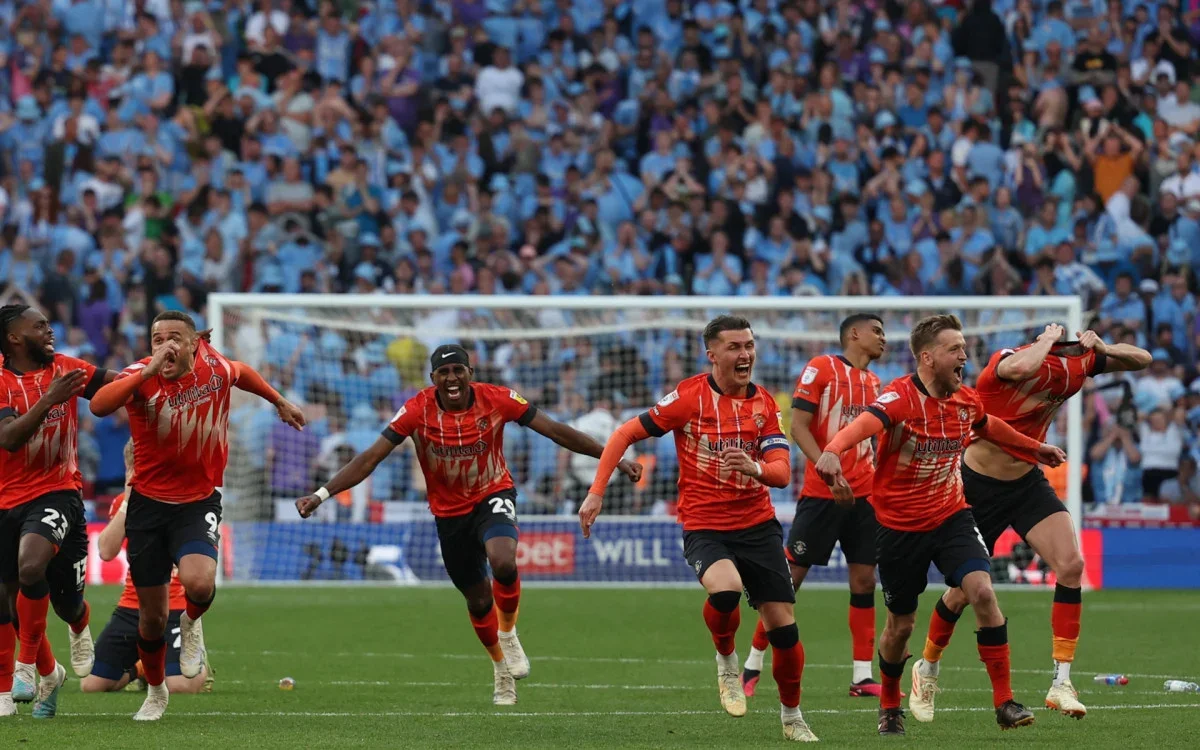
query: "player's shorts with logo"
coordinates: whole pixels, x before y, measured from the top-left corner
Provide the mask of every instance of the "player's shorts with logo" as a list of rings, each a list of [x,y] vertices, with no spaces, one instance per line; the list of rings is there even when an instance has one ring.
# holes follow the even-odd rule
[[[18,552],[20,539],[27,534],[35,534],[44,538],[57,548],[57,553],[49,564],[46,574],[51,594],[56,597],[71,592],[82,592],[85,584],[85,570],[88,548],[85,509],[80,493],[72,491],[56,491],[41,496],[14,508],[0,511],[0,581],[14,581],[18,579]]]
[[[975,571],[990,571],[990,558],[970,509],[964,509],[951,516],[936,528],[928,531],[901,531],[880,526],[877,535],[878,570],[887,609],[897,615],[910,614],[916,610],[919,596],[927,588],[929,565],[934,564],[944,577],[947,585],[957,587],[968,573]]]
[[[795,599],[787,559],[784,553],[782,526],[774,519],[745,529],[729,531],[703,530],[684,531],[684,557],[695,572],[698,579],[702,579],[709,567],[719,561],[727,559],[734,563],[742,580],[748,602],[754,609],[764,602],[777,602],[794,603]]]
[[[1008,481],[996,479],[971,470],[964,462],[961,468],[964,492],[989,553],[994,553],[995,543],[1010,525],[1024,540],[1031,529],[1047,517],[1067,510],[1040,468],[1035,467],[1019,479]]]
[[[125,673],[134,669],[139,658],[137,646],[139,613],[136,608],[118,607],[95,643],[95,660],[91,674],[106,679],[116,681]],[[180,676],[180,616],[183,610],[171,610],[169,614],[166,633],[166,676]]]
[[[221,494],[217,491],[203,500],[187,503],[170,503],[154,500],[135,490],[130,491],[126,521],[127,553],[130,572],[135,586],[156,586],[169,584],[172,569],[182,557],[191,554],[202,554],[216,559],[220,540]]]
[[[519,534],[515,506],[517,495],[516,489],[505,489],[493,493],[478,503],[469,513],[459,516],[435,518],[444,566],[453,584],[462,592],[488,577],[488,563],[485,544],[491,538],[502,536],[517,539]]]
[[[840,542],[843,554],[848,564],[874,565],[876,561],[876,531],[878,526],[873,508],[865,497],[856,498],[852,506],[842,506],[830,499],[802,496],[797,503],[794,519],[789,530],[785,551],[789,562],[799,567],[824,566],[829,562],[835,543]]]

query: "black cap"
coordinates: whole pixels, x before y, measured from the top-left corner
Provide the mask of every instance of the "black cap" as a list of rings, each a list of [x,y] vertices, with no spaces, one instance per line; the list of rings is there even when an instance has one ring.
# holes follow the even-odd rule
[[[431,355],[431,371],[436,371],[439,367],[449,364],[459,364],[469,367],[471,366],[469,354],[465,348],[457,344],[448,344],[437,347]]]

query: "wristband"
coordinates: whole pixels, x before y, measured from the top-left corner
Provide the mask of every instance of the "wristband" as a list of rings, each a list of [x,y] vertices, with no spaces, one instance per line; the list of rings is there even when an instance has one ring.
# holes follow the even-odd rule
[[[763,468],[761,462],[754,462],[755,472],[755,477],[761,477],[763,473]]]
[[[329,491],[323,486],[316,490],[313,494],[322,502],[323,502],[329,499],[330,495]]]

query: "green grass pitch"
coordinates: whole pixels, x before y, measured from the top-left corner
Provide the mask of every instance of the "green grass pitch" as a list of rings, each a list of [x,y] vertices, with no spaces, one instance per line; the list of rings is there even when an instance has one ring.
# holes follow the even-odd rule
[[[719,709],[711,644],[700,615],[702,590],[564,589],[526,587],[519,626],[533,673],[518,685],[519,705],[498,710],[491,705],[491,668],[474,636],[458,594],[449,588],[226,588],[205,620],[206,637],[218,678],[213,695],[173,696],[166,719],[156,724],[136,725],[130,718],[143,696],[125,693],[83,696],[72,679],[60,699],[60,716],[52,721],[32,721],[27,705],[17,718],[0,719],[0,748],[322,748],[349,747],[612,748],[617,747],[756,748],[783,745],[774,684],[766,675],[746,717],[734,720]],[[1164,677],[1200,678],[1200,594],[1183,592],[1098,592],[1085,595],[1083,637],[1074,676],[1090,715],[1078,722],[1041,709],[1050,665],[1049,592],[1000,592],[1000,601],[1010,620],[1016,698],[1038,708],[1036,725],[1003,734],[994,723],[987,677],[978,659],[968,614],[946,653],[937,719],[928,726],[909,721],[906,742],[925,748],[991,748],[1002,746],[1117,748],[1188,747],[1200,733],[1200,695],[1164,693]],[[796,610],[807,657],[802,708],[821,741],[834,747],[874,747],[888,741],[875,736],[876,702],[847,697],[850,655],[844,590],[802,590]],[[115,588],[92,588],[93,632],[98,636],[118,592]],[[1094,684],[1095,672],[1122,672],[1132,678],[1125,688]],[[924,596],[913,646],[919,648],[936,591]],[[66,626],[52,617],[50,631],[61,660],[66,661]],[[739,655],[748,652],[754,614],[746,608],[739,637]],[[285,675],[296,679],[295,691],[281,691],[276,683]]]

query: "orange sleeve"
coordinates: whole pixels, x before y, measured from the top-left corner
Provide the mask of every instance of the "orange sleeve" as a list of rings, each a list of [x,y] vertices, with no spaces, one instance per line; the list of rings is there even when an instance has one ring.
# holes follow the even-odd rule
[[[103,417],[113,413],[129,402],[144,382],[140,374],[135,373],[112,381],[100,388],[90,400],[90,409],[95,416]]]
[[[982,424],[974,429],[977,435],[994,443],[1019,460],[1037,464],[1041,462],[1035,454],[1043,444],[1020,433],[1002,420],[995,417],[988,416]]]
[[[883,421],[872,412],[864,412],[857,417],[847,426],[841,429],[825,447],[825,452],[831,452],[839,455],[882,431],[885,426]]]
[[[771,459],[761,463],[762,472],[757,479],[760,483],[769,487],[782,488],[789,484],[791,477],[790,451],[773,451]]]
[[[651,437],[640,418],[634,418],[623,424],[606,442],[594,480],[589,492],[602,497],[606,489],[609,480],[629,447],[635,443]]]
[[[233,362],[237,387],[242,390],[261,397],[273,405],[281,399],[280,394],[256,371],[244,363],[240,362]]]

